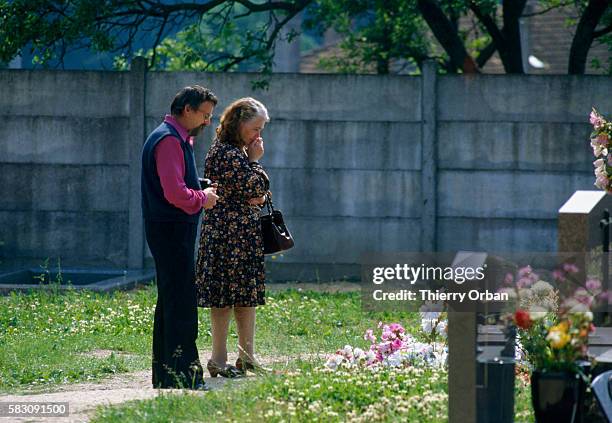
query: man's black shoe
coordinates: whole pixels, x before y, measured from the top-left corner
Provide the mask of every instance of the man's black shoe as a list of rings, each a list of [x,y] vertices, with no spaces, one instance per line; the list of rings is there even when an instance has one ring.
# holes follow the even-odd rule
[[[212,389],[203,381],[195,384],[192,389],[194,390],[201,391],[209,391]]]

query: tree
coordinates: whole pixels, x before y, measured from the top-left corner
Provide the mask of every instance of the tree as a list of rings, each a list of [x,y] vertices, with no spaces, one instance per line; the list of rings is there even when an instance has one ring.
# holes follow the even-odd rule
[[[328,69],[334,69],[348,73],[374,71],[379,74],[390,74],[393,61],[402,61],[402,67],[413,66],[421,67],[422,63],[430,57],[433,41],[429,35],[425,22],[421,19],[413,1],[395,0],[319,0],[318,7],[310,10],[311,14],[305,21],[306,28],[324,31],[328,28],[332,28],[343,37],[340,47],[344,54],[323,60],[323,66]]]
[[[521,46],[520,19],[539,14],[547,13],[554,9],[572,7],[580,17],[576,22],[569,22],[576,31],[569,57],[569,73],[584,73],[588,52],[594,39],[606,36],[611,32],[612,10],[609,0],[539,0],[538,5],[540,10],[531,14],[525,14],[526,0],[499,1],[495,0],[407,0],[403,1],[359,0],[319,0],[320,8],[315,19],[322,28],[331,27],[344,37],[341,47],[345,54],[339,58],[327,59],[322,64],[344,71],[371,69],[374,62],[378,73],[388,73],[390,60],[408,61],[420,67],[425,59],[435,59],[446,72],[478,72],[497,50],[506,73],[524,73],[524,67]],[[596,26],[604,24],[603,28],[596,31]]]
[[[231,70],[244,61],[255,59],[265,67],[270,67],[270,53],[282,27],[306,7],[313,0],[292,0],[259,2],[247,0],[214,0],[203,2],[193,2],[150,0],[0,0],[0,61],[7,63],[25,48],[29,48],[34,55],[34,62],[42,64],[48,63],[55,58],[60,64],[68,51],[85,48],[100,52],[111,52],[131,58],[136,40],[147,41],[151,50],[149,66],[154,67],[157,62],[157,46],[161,45],[170,33],[178,28],[184,30],[182,42],[209,40],[209,44],[203,45],[210,55],[206,60],[212,70]],[[238,21],[253,14],[266,14],[264,25],[254,28],[239,27]],[[217,32],[213,34],[198,34],[197,29],[203,21]],[[232,49],[224,49],[222,44],[229,39]]]
[[[211,70],[234,70],[246,63],[257,63],[264,72],[270,72],[274,47],[283,26],[301,12],[305,13],[307,27],[322,30],[333,28],[345,38],[341,45],[345,55],[327,60],[327,65],[348,72],[371,70],[382,74],[391,72],[392,62],[419,68],[426,59],[435,59],[446,72],[478,72],[497,50],[506,73],[523,73],[523,58],[520,39],[520,19],[525,16],[526,0],[336,0],[212,0],[200,2],[186,2],[174,0],[0,0],[0,62],[6,63],[27,47],[35,53],[34,60],[44,64],[56,57],[59,61],[70,49],[86,48],[123,54],[119,62],[129,60],[133,54],[134,41],[144,36],[151,38],[147,48],[140,53],[149,57],[149,67],[180,68]],[[609,0],[539,0],[540,14],[561,7],[574,7],[577,11],[574,40],[568,56],[568,73],[584,73],[589,49],[595,39],[612,44],[612,7]],[[467,20],[472,23],[466,30],[459,22]]]

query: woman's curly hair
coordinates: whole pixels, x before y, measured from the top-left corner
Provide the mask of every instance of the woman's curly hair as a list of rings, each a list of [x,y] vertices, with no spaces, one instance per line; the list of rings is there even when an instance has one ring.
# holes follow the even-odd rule
[[[241,148],[245,143],[240,137],[240,125],[253,119],[259,117],[263,117],[267,123],[269,119],[268,111],[262,103],[255,99],[250,97],[246,97],[237,100],[230,104],[224,111],[221,116],[219,125],[216,129],[216,138],[217,142],[230,144]]]

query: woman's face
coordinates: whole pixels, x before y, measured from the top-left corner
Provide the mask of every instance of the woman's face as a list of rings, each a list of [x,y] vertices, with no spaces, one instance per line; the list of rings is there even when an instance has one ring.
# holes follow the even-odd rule
[[[245,145],[249,145],[256,140],[261,137],[261,133],[263,130],[266,122],[264,117],[258,117],[260,116],[254,118],[249,121],[242,123],[240,127],[240,136]]]

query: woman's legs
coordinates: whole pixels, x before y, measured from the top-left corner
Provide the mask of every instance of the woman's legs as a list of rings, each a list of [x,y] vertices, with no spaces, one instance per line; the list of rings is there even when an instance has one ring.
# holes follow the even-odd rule
[[[256,314],[256,307],[234,307],[234,312],[239,340],[239,356],[243,361],[254,362],[254,338]]]
[[[216,364],[223,367],[227,361],[227,338],[231,313],[231,307],[226,307],[224,308],[211,308],[211,318],[212,340],[212,355],[211,360]]]

